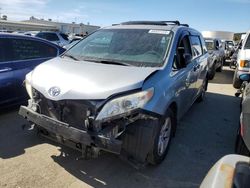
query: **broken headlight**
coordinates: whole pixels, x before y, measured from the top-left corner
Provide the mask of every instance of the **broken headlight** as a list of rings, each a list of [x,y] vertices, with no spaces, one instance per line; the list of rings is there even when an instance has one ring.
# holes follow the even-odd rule
[[[151,88],[150,89],[136,93],[129,95],[117,98],[110,101],[106,103],[98,115],[96,119],[97,120],[101,120],[109,118],[115,116],[130,112],[134,110],[142,108],[153,96],[154,92],[154,90],[155,89]]]

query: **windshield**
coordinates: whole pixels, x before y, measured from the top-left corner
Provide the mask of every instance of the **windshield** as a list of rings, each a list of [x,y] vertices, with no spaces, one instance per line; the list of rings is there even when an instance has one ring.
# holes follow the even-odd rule
[[[214,41],[212,40],[205,40],[205,43],[208,50],[214,50],[215,48]]]
[[[244,49],[250,49],[250,35],[249,35],[246,41]]]
[[[69,56],[74,57],[79,60],[96,61],[103,61],[125,63],[132,66],[148,66],[153,67],[162,66],[165,57],[169,47],[172,36],[171,31],[159,30],[137,29],[104,29],[96,32],[89,36],[67,51],[65,55]]]

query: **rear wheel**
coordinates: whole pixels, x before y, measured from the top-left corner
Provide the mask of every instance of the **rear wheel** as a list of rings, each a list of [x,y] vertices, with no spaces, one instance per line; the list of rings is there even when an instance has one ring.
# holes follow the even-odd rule
[[[221,60],[221,64],[220,67],[219,67],[215,70],[218,72],[222,72],[223,68],[223,60]]]
[[[196,101],[197,102],[199,103],[203,101],[205,97],[206,92],[208,84],[208,80],[207,77],[203,84],[201,93],[200,94]]]
[[[216,72],[215,67],[215,65],[213,65],[213,68],[212,66],[211,71],[208,75],[208,79],[211,80],[214,78]]]

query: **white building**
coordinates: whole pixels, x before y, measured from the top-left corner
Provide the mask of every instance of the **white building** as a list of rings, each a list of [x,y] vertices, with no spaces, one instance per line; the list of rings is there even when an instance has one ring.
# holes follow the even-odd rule
[[[203,31],[202,33],[203,37],[208,38],[217,38],[223,40],[233,40],[234,36],[234,33],[233,32],[223,31]]]
[[[38,23],[27,23],[18,21],[0,20],[0,30],[3,31],[55,31],[58,29],[55,26],[49,25]]]
[[[81,24],[71,23],[55,22],[50,19],[48,20],[40,19],[34,18],[36,17],[31,17],[30,20],[26,20],[21,22],[32,24],[42,24],[50,26],[56,27],[57,30],[64,33],[68,33],[83,34],[83,35],[87,33],[89,34],[96,30],[100,28],[99,26],[89,25],[84,24],[80,23]]]

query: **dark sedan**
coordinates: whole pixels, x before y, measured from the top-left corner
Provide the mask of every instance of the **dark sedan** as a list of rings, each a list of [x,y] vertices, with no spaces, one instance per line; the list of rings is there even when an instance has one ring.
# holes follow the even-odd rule
[[[59,55],[65,51],[64,49],[48,41],[38,38],[22,35],[4,34],[0,34],[0,108],[7,105],[14,104],[18,103],[25,100],[27,96],[26,91],[22,84],[25,78],[25,75],[32,70],[39,64]]]

